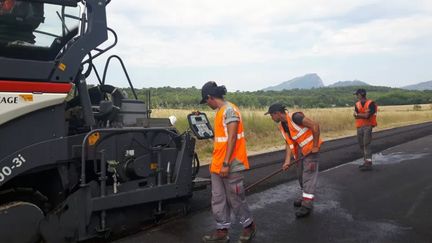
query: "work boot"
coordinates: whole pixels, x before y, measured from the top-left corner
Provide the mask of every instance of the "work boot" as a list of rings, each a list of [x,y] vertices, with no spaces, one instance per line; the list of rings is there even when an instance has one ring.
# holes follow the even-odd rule
[[[360,171],[371,171],[372,169],[372,162],[366,162],[366,161],[361,165],[359,167]]]
[[[294,200],[293,205],[294,207],[298,207],[297,208],[302,206],[302,199],[297,199],[295,200]]]
[[[216,231],[207,235],[206,235],[202,238],[203,242],[220,243],[228,243],[229,241],[228,229],[217,229]]]
[[[250,242],[255,235],[256,231],[256,226],[254,222],[253,221],[250,225],[244,228],[242,233],[240,237],[238,242],[241,243],[243,243]]]
[[[302,218],[307,216],[311,213],[312,209],[304,206],[301,206],[295,213],[296,218]]]

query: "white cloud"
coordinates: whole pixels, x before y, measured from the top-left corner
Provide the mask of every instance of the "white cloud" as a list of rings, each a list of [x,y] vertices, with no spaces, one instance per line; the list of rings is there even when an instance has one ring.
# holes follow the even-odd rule
[[[313,48],[312,53],[318,55],[349,55],[384,52],[396,52],[413,51],[414,46],[409,43],[421,38],[432,38],[432,16],[413,16],[396,19],[386,19],[373,21],[368,23],[350,27],[339,30],[332,30],[324,32],[322,36],[322,41],[318,42]]]
[[[110,8],[110,12],[135,13],[139,16],[137,20],[141,24],[149,26],[178,26],[182,27],[189,26],[209,26],[222,24],[241,23],[257,24],[268,23],[281,18],[288,18],[297,20],[301,20],[330,17],[345,13],[357,7],[367,4],[378,2],[378,0],[354,0],[350,1],[338,0],[329,0],[324,3],[320,0],[306,1],[301,2],[297,1],[275,0],[270,1],[244,0],[221,0],[217,1],[211,0],[172,0],[168,1],[154,0],[150,0],[144,1],[140,0],[120,1],[112,1]]]
[[[407,1],[401,0],[360,0],[296,1],[276,0],[268,1],[238,0],[234,1],[228,0],[145,0],[113,0],[108,7],[108,23],[119,35],[119,43],[115,51],[124,58],[126,63],[136,68],[158,69],[181,68],[216,68],[229,67],[237,65],[270,65],[274,63],[304,63],[304,66],[295,66],[301,71],[332,73],[326,67],[325,58],[353,58],[370,54],[377,55],[420,53],[424,51],[416,46],[418,41],[424,41],[432,38],[432,1],[428,0]],[[358,21],[354,17],[370,16],[362,11],[375,7],[383,9],[383,13],[376,14],[369,19]],[[275,78],[272,72],[283,75],[283,71],[273,71],[269,67],[267,73],[261,71],[259,79]],[[324,61],[321,66],[309,66],[305,60],[316,57]],[[254,75],[249,74],[242,77],[248,80]]]

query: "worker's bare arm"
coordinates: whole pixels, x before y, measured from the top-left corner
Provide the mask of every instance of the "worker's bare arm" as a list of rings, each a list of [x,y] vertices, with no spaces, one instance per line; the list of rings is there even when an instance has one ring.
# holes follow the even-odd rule
[[[287,170],[289,168],[291,161],[292,150],[291,149],[289,144],[287,142],[286,147],[286,151],[285,160],[282,168],[284,169],[282,170]]]
[[[354,116],[356,119],[368,119],[370,117],[370,113],[369,112],[363,113],[356,113],[355,111]]]
[[[232,161],[231,162],[231,157],[234,151],[237,139],[238,122],[236,122],[235,121],[227,124],[228,139],[227,143],[227,147],[225,159],[224,161],[230,164]],[[229,172],[229,167],[223,167],[220,173],[221,176],[227,176]]]

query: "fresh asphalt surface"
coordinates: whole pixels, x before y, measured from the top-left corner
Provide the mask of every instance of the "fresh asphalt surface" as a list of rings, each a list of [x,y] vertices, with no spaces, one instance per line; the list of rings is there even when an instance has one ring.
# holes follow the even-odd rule
[[[431,123],[423,125],[408,127],[374,134],[374,151],[380,151],[399,140],[410,141],[374,154],[374,170],[370,172],[360,172],[357,168],[361,160],[349,162],[346,158],[359,158],[355,151],[360,149],[353,144],[354,138],[348,138],[329,143],[323,148],[321,168],[316,196],[314,212],[307,218],[295,220],[292,201],[300,195],[298,182],[294,180],[293,171],[279,175],[257,187],[248,195],[248,201],[253,212],[258,229],[257,235],[253,242],[432,242],[432,233],[430,229],[432,222],[432,175],[432,138],[431,131]],[[208,189],[196,192],[191,200],[192,208],[190,215],[116,241],[120,243],[151,242],[201,242],[202,235],[215,227],[209,208],[210,193]],[[270,161],[265,162],[266,166],[259,166],[260,162],[255,162],[252,170],[245,173],[246,185],[279,168],[281,164]],[[230,232],[232,243],[237,241],[241,228],[237,223]],[[338,158],[338,165],[332,160]],[[261,163],[266,160],[260,157]],[[206,170],[201,173],[205,177]]]

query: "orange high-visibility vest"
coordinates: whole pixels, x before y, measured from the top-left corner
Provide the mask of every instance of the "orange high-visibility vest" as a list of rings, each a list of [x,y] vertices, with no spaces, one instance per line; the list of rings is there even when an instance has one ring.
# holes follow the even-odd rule
[[[300,125],[295,124],[292,119],[293,113],[286,113],[286,118],[290,133],[291,137],[286,133],[282,125],[282,122],[279,123],[279,128],[285,140],[288,144],[290,148],[294,155],[294,159],[298,159],[297,153],[299,148],[303,155],[306,155],[310,153],[313,147],[313,139],[314,139],[312,131],[307,127]],[[319,139],[318,147],[320,147],[322,143],[322,139]]]
[[[215,118],[214,127],[214,146],[212,160],[210,167],[210,171],[213,173],[219,174],[224,162],[227,150],[228,141],[228,137],[227,126],[224,121],[225,119],[225,114],[227,106],[231,106],[234,110],[240,119],[238,123],[237,138],[234,151],[233,152],[229,162],[231,162],[235,159],[243,163],[244,167],[249,170],[249,166],[246,148],[246,142],[244,134],[244,130],[242,118],[238,107],[231,103],[227,103],[217,111]]]
[[[370,115],[368,119],[356,118],[356,127],[359,128],[365,126],[370,126],[374,127],[377,126],[377,122],[376,118],[378,107],[375,103],[376,107],[375,113]],[[367,100],[364,105],[365,106],[362,106],[360,101],[357,102],[356,105],[358,113],[368,113],[370,104],[374,101],[371,100]]]

